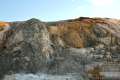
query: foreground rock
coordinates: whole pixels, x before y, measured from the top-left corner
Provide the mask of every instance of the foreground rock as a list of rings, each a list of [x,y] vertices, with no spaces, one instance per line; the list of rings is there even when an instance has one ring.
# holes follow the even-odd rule
[[[74,75],[76,74],[72,75],[71,74],[63,75],[52,75],[44,74],[40,73],[42,74],[38,73],[40,74],[18,74],[6,75],[4,79],[5,80],[57,80],[55,79],[60,80],[84,80],[84,78],[83,77],[79,75],[79,76]],[[86,78],[85,80],[87,80]]]
[[[35,72],[41,70],[45,71],[44,70],[46,63],[49,63],[50,59],[51,61],[51,56],[54,52],[51,46],[51,43],[49,38],[49,34],[46,27],[43,23],[38,20],[34,19],[31,19],[16,26],[17,25],[12,25],[15,26],[15,30],[14,31],[11,35],[7,37],[5,44],[1,46],[4,46],[4,50],[3,48],[0,54],[0,68],[2,71],[0,72],[1,74],[5,73],[14,72],[21,72],[19,71],[28,72]],[[7,35],[7,34],[8,33],[4,34]]]

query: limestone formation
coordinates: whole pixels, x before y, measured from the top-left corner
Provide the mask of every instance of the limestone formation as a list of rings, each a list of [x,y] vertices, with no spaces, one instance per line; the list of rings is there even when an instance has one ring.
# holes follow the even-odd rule
[[[112,62],[111,61],[115,62],[119,62],[120,50],[120,36],[119,38],[120,30],[120,21],[118,20],[109,19],[95,18],[86,18],[82,17],[77,19],[60,21],[56,22],[43,22],[37,19],[31,19],[26,21],[10,22],[6,26],[6,23],[0,23],[0,28],[1,26],[0,33],[0,75],[1,79],[6,73],[8,75],[22,72],[27,73],[35,73],[40,72],[50,74],[57,74],[61,75],[69,73],[76,73],[82,76],[87,76],[89,79],[86,72],[88,71],[89,73],[89,68],[91,67],[93,68],[97,66],[101,63],[103,64],[107,62],[108,63]],[[109,60],[105,57],[110,53]]]

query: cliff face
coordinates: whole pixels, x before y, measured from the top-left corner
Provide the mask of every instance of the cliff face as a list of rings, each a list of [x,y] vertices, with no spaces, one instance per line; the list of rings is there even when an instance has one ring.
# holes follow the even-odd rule
[[[13,71],[17,72],[21,71],[30,72],[36,72],[41,66],[41,70],[42,70],[42,66],[44,66],[48,60],[49,62],[50,56],[51,55],[54,53],[52,46],[51,48],[51,42],[49,38],[49,32],[48,32],[46,27],[44,23],[39,21],[40,20],[33,19],[23,22],[14,23],[9,26],[14,27],[11,31],[10,35],[9,32],[9,30],[4,32],[2,32],[3,36],[7,36],[8,37],[3,37],[0,41],[5,43],[1,45],[0,62],[0,69],[4,72],[8,71],[8,72],[12,70]]]
[[[104,62],[108,60],[117,61],[119,61],[120,45],[120,35],[119,37],[120,31],[120,21],[118,20],[113,19],[93,18],[86,18],[82,17],[77,19],[69,20],[54,22],[42,22],[36,19],[32,19],[27,21],[19,22],[11,22],[7,23],[7,27],[6,25],[0,25],[2,29],[0,32],[0,75],[17,73],[20,72],[31,72],[33,73],[41,71],[41,72],[53,74],[78,73],[83,73],[87,70],[86,66],[95,62]],[[94,64],[97,65],[99,64]]]
[[[59,37],[63,40],[65,44],[71,47],[79,48],[93,46],[98,45],[100,43],[107,44],[105,45],[110,45],[110,41],[109,43],[111,37],[117,38],[115,39],[117,40],[119,38],[120,30],[119,20],[107,19],[103,19],[95,18],[97,19],[85,18],[79,18],[79,19],[68,21],[63,22],[59,22],[55,24],[50,26],[49,28],[48,26],[48,30],[51,34],[53,36],[55,35]],[[108,38],[109,40],[109,41],[105,42],[104,38]],[[113,44],[118,42],[114,41],[113,40]]]

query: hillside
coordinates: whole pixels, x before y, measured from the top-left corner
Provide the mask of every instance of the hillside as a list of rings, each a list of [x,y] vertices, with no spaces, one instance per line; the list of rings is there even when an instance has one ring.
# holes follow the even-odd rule
[[[118,73],[120,69],[120,20],[107,18],[97,18],[79,17],[81,18],[52,22],[43,22],[37,19],[31,19],[26,21],[8,22],[0,22],[0,75],[1,79],[5,75],[7,75],[19,73],[23,72],[24,73],[35,73],[39,72],[49,74],[65,75],[69,73],[70,74],[74,73],[81,76],[85,80],[93,79],[98,80],[97,78],[107,78],[106,76],[101,74],[100,72],[104,72],[104,65],[113,63],[117,66],[114,66],[109,69],[114,69],[114,68],[118,69]],[[76,78],[74,79],[71,80],[80,80]],[[90,73],[93,76],[89,76]],[[66,79],[64,80],[68,80],[70,79]],[[105,70],[108,71],[109,73],[109,70]]]

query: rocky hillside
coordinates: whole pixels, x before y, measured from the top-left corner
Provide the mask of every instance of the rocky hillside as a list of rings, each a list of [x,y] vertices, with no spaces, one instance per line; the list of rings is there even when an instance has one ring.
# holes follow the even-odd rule
[[[55,22],[43,22],[34,18],[27,21],[9,22],[0,22],[0,77],[2,78],[6,74],[25,73],[35,73],[40,72],[50,74],[65,75],[63,74],[71,73],[69,74],[76,73],[77,75],[81,75],[86,80],[92,79],[90,78],[95,78],[95,80],[99,80],[96,78],[107,78],[99,72],[104,72],[104,66],[106,63],[111,64],[111,62],[115,62],[113,63],[117,65],[119,72],[120,68],[119,66],[120,58],[120,20],[105,18],[96,18],[80,17],[80,18],[68,20],[59,21]],[[98,71],[97,72],[94,70],[98,69]],[[99,77],[93,77],[97,75]],[[114,68],[116,67],[110,67],[112,68],[110,69]],[[79,80],[77,79],[72,79],[75,80]],[[95,74],[92,72],[96,72]],[[88,75],[91,74],[91,76]]]
[[[110,45],[110,41],[111,41],[110,39],[114,37],[114,39],[112,43],[115,44],[119,42],[117,41],[120,36],[119,37],[120,31],[120,21],[118,20],[109,19],[93,18],[95,19],[87,18],[80,18],[73,20],[63,21],[55,23],[54,22],[52,23],[48,23],[49,27],[48,25],[48,31],[49,31],[51,36],[53,37],[55,35],[59,37],[65,44],[66,45],[70,47],[79,48],[89,47],[97,45],[100,43],[102,43],[106,45]],[[108,40],[103,38],[108,38],[109,41],[105,42],[105,40]]]

